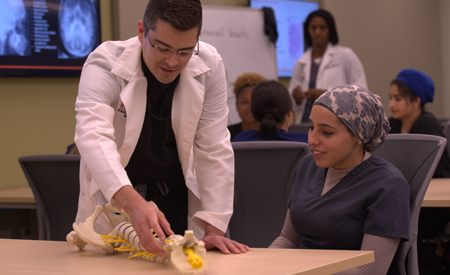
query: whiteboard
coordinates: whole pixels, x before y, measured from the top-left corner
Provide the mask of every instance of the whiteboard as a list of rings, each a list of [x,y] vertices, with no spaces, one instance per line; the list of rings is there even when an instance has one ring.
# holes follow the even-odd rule
[[[202,32],[199,39],[216,47],[223,59],[227,76],[228,88],[228,105],[230,110],[228,124],[234,124],[241,121],[236,110],[236,99],[233,92],[233,84],[238,76],[246,72],[258,73],[269,79],[278,80],[277,73],[277,67],[276,50],[275,46],[264,33],[264,16],[261,9],[255,9],[247,7],[231,7],[203,6],[203,19]]]
[[[236,110],[236,100],[233,91],[233,84],[237,77],[242,74],[248,72],[258,73],[269,79],[278,80],[277,73],[277,67],[276,50],[275,46],[264,33],[264,17],[261,9],[255,9],[247,7],[203,6],[203,16],[202,33],[199,39],[216,47],[223,59],[227,74],[228,90],[228,105],[230,110],[229,115],[228,124],[234,124],[241,121]],[[131,5],[126,1],[115,0],[113,4],[116,21],[115,22],[115,37],[123,40],[137,35],[137,22],[142,18],[148,0],[136,0],[136,5]]]

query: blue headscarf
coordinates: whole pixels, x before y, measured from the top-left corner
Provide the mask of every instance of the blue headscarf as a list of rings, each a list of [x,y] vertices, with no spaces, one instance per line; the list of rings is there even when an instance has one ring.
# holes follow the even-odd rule
[[[424,106],[428,102],[433,102],[434,94],[435,89],[433,81],[428,75],[420,71],[413,69],[404,69],[398,74],[397,79],[403,81],[421,100],[421,105]]]

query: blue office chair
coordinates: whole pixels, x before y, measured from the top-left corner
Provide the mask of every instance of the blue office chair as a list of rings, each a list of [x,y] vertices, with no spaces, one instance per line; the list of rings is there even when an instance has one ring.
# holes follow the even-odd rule
[[[407,275],[419,275],[417,253],[418,218],[423,199],[431,179],[447,144],[447,140],[445,138],[438,136],[418,134],[388,134],[384,144],[373,153],[383,158],[395,165],[403,174],[410,185],[411,192],[410,227],[409,241],[400,243],[392,263],[389,274],[395,270],[395,274]]]
[[[39,235],[39,240],[50,240],[65,241],[68,233],[72,231],[72,225],[75,220],[78,205],[79,189],[79,177],[80,155],[33,155],[18,158],[21,166],[36,199],[38,219]]]

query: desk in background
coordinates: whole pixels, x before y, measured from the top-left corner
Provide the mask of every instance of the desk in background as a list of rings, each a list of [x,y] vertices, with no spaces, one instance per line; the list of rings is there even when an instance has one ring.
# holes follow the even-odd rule
[[[0,239],[0,274],[78,274],[91,275],[132,274],[136,275],[143,274],[173,275],[179,274],[171,264],[159,264],[147,262],[141,258],[127,259],[128,252],[120,252],[113,255],[108,255],[101,249],[88,245],[84,250],[80,251],[75,247],[65,242]],[[267,275],[274,274],[278,275],[291,274],[331,274],[369,263],[374,262],[374,251],[307,250],[297,249],[270,249],[256,248],[250,252],[238,255],[234,254],[226,255],[218,251],[211,251],[207,253],[211,258],[209,269],[205,275],[235,274],[258,275],[263,274]]]
[[[0,208],[23,209],[36,209],[36,202],[34,196],[30,187],[19,188],[6,190],[0,190]],[[422,207],[450,207],[450,178],[441,178],[437,179],[432,179],[425,195]]]
[[[25,187],[21,188],[12,189],[4,190],[0,190],[0,208],[17,209],[36,209],[36,202],[34,196],[30,187]]]
[[[450,178],[435,178],[437,179],[432,179],[423,200],[422,207],[450,207]]]
[[[0,221],[0,237],[3,238],[26,239],[37,239],[38,230],[37,227],[37,221],[36,202],[34,196],[30,187],[19,188],[6,190],[0,190]]]

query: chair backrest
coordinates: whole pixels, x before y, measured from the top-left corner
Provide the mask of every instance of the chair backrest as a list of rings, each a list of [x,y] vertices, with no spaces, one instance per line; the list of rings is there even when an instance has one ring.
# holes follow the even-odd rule
[[[431,179],[443,153],[447,142],[445,138],[437,136],[418,134],[389,134],[386,139],[385,143],[373,153],[387,160],[397,167],[403,174],[410,185],[411,193],[410,228],[410,232],[409,241],[400,243],[391,268],[398,269],[396,274],[409,275],[418,274],[417,249],[418,219],[422,202]]]
[[[72,230],[72,225],[75,220],[77,209],[79,193],[79,177],[80,155],[33,155],[18,158],[21,166],[36,199],[39,229],[39,239],[44,240],[51,240],[66,241],[66,235]]]
[[[232,142],[235,155],[235,183],[234,212],[229,225],[229,232],[232,239],[253,247],[268,247],[274,239],[280,235],[287,211],[287,203],[292,185],[293,172],[299,160],[312,151],[307,143],[287,141],[251,141],[247,142]]]
[[[310,125],[309,123],[302,123],[298,124],[292,124],[289,128],[289,132],[301,132],[308,133]]]
[[[442,123],[441,123],[443,130],[444,136],[447,140],[447,148],[448,152],[450,152],[450,142],[448,142],[448,141],[450,138],[450,120],[447,121]]]
[[[448,124],[449,120],[450,122],[450,117],[437,117],[438,121],[440,122],[443,127]]]

